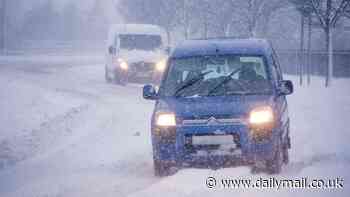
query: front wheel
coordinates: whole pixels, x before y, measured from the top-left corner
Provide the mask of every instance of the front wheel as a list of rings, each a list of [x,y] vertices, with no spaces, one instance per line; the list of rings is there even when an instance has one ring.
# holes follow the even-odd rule
[[[291,147],[291,139],[289,135],[289,126],[287,128],[288,130],[287,131],[288,135],[286,141],[283,146],[283,162],[286,164],[288,164],[290,159],[289,158],[289,150]]]
[[[289,151],[287,146],[284,146],[283,149],[283,160],[284,164],[288,164],[289,162]]]
[[[107,68],[105,68],[105,79],[107,83],[111,83],[112,81],[112,80],[109,76],[109,74]]]
[[[284,152],[284,148],[282,144],[281,145],[281,140],[279,140],[278,144],[277,144],[275,152],[274,157],[272,160],[268,160],[266,163],[267,171],[269,174],[277,174],[281,173],[282,169],[282,166],[284,162],[284,156],[285,158]]]
[[[122,86],[126,86],[128,83],[128,74],[126,73],[121,73],[118,72],[114,73],[114,80],[113,78],[114,83],[115,83]]]
[[[163,177],[171,175],[171,170],[172,166],[169,164],[165,162],[158,160],[154,159],[154,170],[155,176],[159,177]]]

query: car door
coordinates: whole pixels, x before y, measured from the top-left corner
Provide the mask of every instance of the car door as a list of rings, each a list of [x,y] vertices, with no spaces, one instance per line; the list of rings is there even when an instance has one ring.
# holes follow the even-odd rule
[[[113,72],[115,67],[114,62],[115,64],[115,60],[118,56],[119,48],[119,35],[115,33],[114,32],[111,36],[113,37],[109,39],[109,40],[107,52],[107,68],[109,72]],[[110,47],[113,47],[115,51],[112,53],[111,54]]]
[[[279,116],[280,126],[281,126],[282,134],[283,139],[287,139],[289,130],[289,123],[288,108],[288,104],[285,95],[276,95],[276,105]],[[278,57],[275,51],[272,48],[272,58],[273,62],[272,69],[274,73],[276,82],[277,83],[277,87],[279,87],[279,85],[283,79],[283,76],[280,64],[279,63]]]

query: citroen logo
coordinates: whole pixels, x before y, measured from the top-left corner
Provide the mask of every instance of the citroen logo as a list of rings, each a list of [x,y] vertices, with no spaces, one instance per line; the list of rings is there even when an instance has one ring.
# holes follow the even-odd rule
[[[218,120],[214,117],[210,117],[207,122],[208,125],[218,125],[219,124]]]

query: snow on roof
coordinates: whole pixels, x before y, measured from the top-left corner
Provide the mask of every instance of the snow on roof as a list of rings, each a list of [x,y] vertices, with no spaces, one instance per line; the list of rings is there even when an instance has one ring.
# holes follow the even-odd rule
[[[111,31],[115,32],[113,33],[124,34],[136,34],[157,35],[162,35],[166,34],[166,31],[162,28],[160,26],[148,24],[116,24],[111,26]]]
[[[161,27],[156,25],[146,24],[115,24],[110,27],[110,30],[108,36],[108,44],[113,43],[116,35],[119,34],[136,34],[143,35],[159,35],[162,37],[163,43],[168,43],[168,39],[166,31]]]
[[[242,39],[220,38],[212,38],[214,39],[189,40],[185,41],[177,46],[171,56],[177,58],[182,57],[186,57],[202,55],[226,54],[235,54],[233,53],[242,54],[250,54],[263,55],[268,53],[269,48],[269,44],[267,40],[261,39]]]

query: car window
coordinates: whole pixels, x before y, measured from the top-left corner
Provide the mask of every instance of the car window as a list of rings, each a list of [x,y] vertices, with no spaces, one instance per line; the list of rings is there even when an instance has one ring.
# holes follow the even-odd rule
[[[275,63],[273,56],[271,56],[272,62],[271,70],[271,74],[274,80],[279,80],[278,74]]]
[[[262,65],[264,65],[263,58],[257,57],[242,57],[241,60],[244,64],[251,64],[251,65],[254,69],[257,74],[264,77],[266,79],[267,79],[266,70],[265,71],[265,66]]]
[[[202,95],[206,95],[211,89],[219,84],[229,75],[233,72],[236,71],[231,77],[230,81],[222,87],[220,94],[224,94],[228,92],[238,92],[257,93],[265,90],[269,90],[269,84],[266,66],[264,57],[260,56],[249,56],[227,55],[221,56],[207,56],[199,57],[179,58],[170,60],[170,68],[161,87],[160,93],[172,97],[178,88],[194,79],[203,75],[203,78],[184,91],[183,96],[189,96],[195,94]]]
[[[122,49],[131,50],[156,50],[162,47],[162,39],[160,35],[144,35],[123,34],[119,35],[120,48]]]
[[[274,68],[277,75],[277,78],[275,78],[279,81],[283,80],[283,78],[280,63],[279,65],[278,57],[275,51],[272,48],[272,57],[274,64]]]

